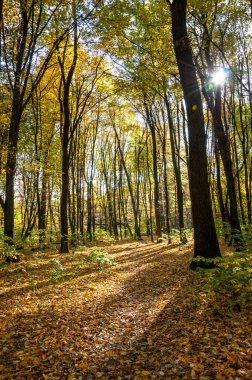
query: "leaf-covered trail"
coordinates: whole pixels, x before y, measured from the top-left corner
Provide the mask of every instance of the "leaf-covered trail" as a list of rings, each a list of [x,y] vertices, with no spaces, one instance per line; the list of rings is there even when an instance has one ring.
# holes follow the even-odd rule
[[[251,316],[245,308],[233,318],[216,313],[203,297],[201,280],[187,268],[192,249],[191,243],[183,247],[141,242],[128,242],[111,245],[105,248],[116,260],[117,266],[109,266],[99,269],[94,265],[83,264],[83,253],[77,252],[67,256],[50,252],[29,254],[22,261],[1,270],[1,328],[0,337],[2,344],[1,350],[0,379],[43,379],[47,380],[66,379],[197,379],[252,379],[252,359]],[[50,283],[51,258],[59,259],[63,266],[64,272],[59,282]]]

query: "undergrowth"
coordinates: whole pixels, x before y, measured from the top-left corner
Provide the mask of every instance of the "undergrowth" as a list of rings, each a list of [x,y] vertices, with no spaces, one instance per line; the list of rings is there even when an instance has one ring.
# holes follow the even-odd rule
[[[88,255],[86,255],[85,259],[86,263],[93,264],[98,264],[99,267],[101,267],[105,265],[115,265],[116,263],[116,261],[110,256],[109,256],[107,252],[104,252],[98,248],[94,247],[93,247]]]
[[[200,277],[205,279],[205,283],[203,290],[211,302],[211,304],[216,312],[229,316],[233,316],[233,313],[239,311],[248,303],[252,301],[252,256],[248,249],[247,251],[233,253],[232,255],[226,257],[216,258],[214,261],[216,268],[212,269],[199,269],[198,272]]]
[[[49,278],[48,280],[50,284],[58,283],[67,279],[75,277],[76,274],[75,271],[86,266],[95,264],[97,269],[101,270],[106,267],[116,265],[115,259],[111,257],[108,253],[103,251],[96,247],[93,247],[87,255],[86,253],[79,263],[76,263],[74,257],[69,256],[64,260],[68,263],[70,263],[70,267],[64,267],[59,259],[54,258],[50,260],[51,267],[49,271]]]

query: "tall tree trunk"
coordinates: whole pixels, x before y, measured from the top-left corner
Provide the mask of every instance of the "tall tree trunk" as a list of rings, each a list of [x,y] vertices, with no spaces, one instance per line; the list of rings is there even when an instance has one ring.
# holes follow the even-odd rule
[[[146,140],[147,159],[147,163],[146,168],[147,166],[147,172],[149,188],[149,225],[150,231],[151,241],[154,242],[153,229],[152,212],[152,187],[150,171],[150,167],[149,162],[150,162],[149,157],[148,140],[148,137]]]
[[[156,135],[155,124],[152,116],[152,112],[146,104],[146,113],[147,123],[150,129],[152,140],[152,148],[153,168],[154,190],[154,207],[155,211],[156,229],[156,233],[157,239],[161,238],[162,235],[161,230],[161,223],[160,202],[159,186],[158,169],[158,165],[157,148]]]
[[[162,108],[161,112],[162,114],[163,127],[162,129],[160,121],[159,124],[160,130],[159,128],[160,141],[162,149],[163,171],[164,180],[163,185],[164,192],[165,212],[165,225],[166,231],[168,238],[168,244],[171,244],[172,240],[171,239],[171,233],[170,212],[170,201],[168,185],[167,158],[167,128],[165,114],[163,107]]]
[[[45,239],[46,221],[47,201],[47,190],[48,176],[46,173],[46,169],[43,169],[42,178],[41,195],[39,204],[38,215],[38,228],[40,232],[39,233],[39,243],[43,243]]]
[[[66,120],[64,126],[66,139],[63,134],[62,157],[62,172],[61,177],[62,185],[61,189],[60,210],[61,232],[61,240],[60,253],[69,253],[68,240],[68,207],[69,185],[69,165],[68,142],[68,138],[67,125],[68,121]]]
[[[203,257],[206,259],[213,259],[221,255],[218,242],[213,216],[207,166],[206,141],[204,122],[203,108],[199,86],[197,81],[196,70],[193,61],[189,38],[187,33],[186,14],[187,0],[174,0],[171,5],[172,27],[173,42],[186,106],[188,121],[189,149],[189,179],[194,231],[194,258]],[[202,266],[211,265],[202,260],[191,262],[190,268],[194,269],[198,266]]]
[[[227,185],[228,192],[230,203],[230,217],[231,237],[231,241],[233,240],[237,243],[241,239],[236,240],[237,233],[241,234],[241,229],[239,220],[238,211],[237,199],[235,185],[235,180],[233,172],[233,166],[230,149],[230,146],[227,134],[227,130],[223,127],[228,125],[225,121],[226,115],[224,111],[224,125],[222,119],[222,109],[221,88],[220,84],[215,86],[215,90],[214,97],[212,93],[209,94],[204,85],[205,79],[200,69],[199,71],[203,87],[203,93],[212,115],[214,133],[217,140],[217,144],[223,164]],[[203,39],[204,45],[205,60],[207,64],[208,71],[212,72],[214,67],[210,52],[211,42],[210,34],[207,27],[207,26],[205,17],[202,22],[204,29]]]
[[[126,238],[127,234],[127,230],[128,230],[131,237],[133,237],[133,233],[128,222],[126,209],[125,204],[126,203],[124,197],[123,178],[123,168],[122,159],[120,159],[119,162],[119,199],[121,211],[123,216],[124,230],[124,235]]]
[[[233,145],[234,151],[234,159],[236,171],[237,185],[237,191],[240,207],[240,213],[242,222],[245,226],[246,222],[244,208],[243,203],[241,187],[241,182],[239,166],[238,149],[237,147],[236,130],[235,122],[233,122],[234,129],[233,127],[234,139]],[[247,171],[247,167],[246,158],[244,162],[245,182],[245,191],[247,188],[246,183],[247,185],[247,178],[246,174]],[[246,191],[246,195],[247,193],[247,191]]]
[[[70,101],[70,88],[76,65],[77,61],[77,45],[78,41],[77,32],[76,5],[74,0],[72,6],[72,13],[74,21],[74,34],[73,53],[73,57],[71,65],[66,76],[65,71],[64,63],[59,56],[58,61],[60,66],[62,78],[63,92],[63,99],[62,103],[63,117],[62,140],[62,169],[61,180],[62,184],[61,191],[60,207],[61,235],[61,240],[60,253],[69,253],[68,238],[68,208],[69,186],[69,175],[70,153],[70,128],[71,120],[69,99]],[[67,43],[66,41],[64,56],[65,57],[67,47]]]
[[[88,183],[87,186],[87,233],[89,241],[92,241],[93,237],[92,228],[92,183]]]
[[[180,168],[177,161],[175,143],[174,135],[175,133],[173,120],[172,116],[171,109],[167,94],[165,92],[164,98],[168,117],[168,121],[170,136],[170,140],[172,156],[172,159],[174,171],[177,190],[177,199],[178,211],[179,221],[180,239],[181,243],[182,243],[186,244],[187,240],[184,230],[184,213],[183,209],[184,204],[183,199],[183,192],[181,176]]]
[[[22,5],[21,14],[21,29],[22,27],[20,42],[16,57],[16,65],[14,73],[15,77],[12,98],[12,110],[9,130],[7,154],[6,171],[6,186],[5,195],[4,218],[4,233],[9,239],[10,244],[14,237],[14,181],[16,165],[17,148],[20,125],[23,109],[22,110],[23,98],[20,91],[24,92],[21,83],[22,67],[25,53],[28,31],[28,25],[29,21],[28,19],[27,10]]]
[[[117,164],[116,166],[117,160],[117,150],[115,153],[113,165],[113,182],[114,180],[113,187],[113,232],[116,239],[120,238],[119,237],[118,231],[117,214],[117,204],[118,204],[116,195],[117,191]]]
[[[164,187],[165,207],[165,213],[166,223],[166,227],[168,238],[168,243],[171,244],[171,235],[170,216],[170,211],[169,198],[168,181],[167,168],[166,149],[166,136],[162,145],[163,164],[164,166],[163,172],[164,170]]]
[[[12,112],[10,126],[9,131],[8,146],[6,168],[6,182],[4,212],[4,233],[7,238],[9,238],[9,242],[11,243],[14,237],[14,181],[16,165],[17,146],[19,133],[20,123],[22,112],[20,104],[21,101],[18,87],[14,92],[13,97],[12,108]]]
[[[2,54],[2,36],[1,32],[3,25],[3,0],[0,0],[0,62],[1,62]],[[0,64],[1,66],[1,63]]]
[[[216,171],[217,189],[218,199],[221,216],[222,221],[224,224],[228,222],[228,219],[224,203],[223,198],[223,194],[221,180],[220,160],[219,156],[219,152],[215,143],[214,149],[216,165]]]
[[[227,186],[230,203],[230,216],[231,236],[241,232],[241,230],[238,213],[237,201],[235,185],[235,181],[233,173],[233,166],[229,144],[228,139],[225,133],[224,128],[221,117],[221,91],[220,86],[217,86],[215,93],[215,99],[214,118],[213,122],[214,128],[214,132],[217,139],[218,146],[222,160],[226,178],[227,182]]]
[[[113,122],[113,127],[115,134],[118,146],[119,154],[120,152],[121,163],[125,173],[126,177],[132,205],[134,220],[134,231],[135,229],[134,235],[136,239],[140,240],[142,239],[141,234],[140,227],[138,219],[138,211],[133,189],[130,176],[128,171],[127,168],[123,152],[118,134],[115,124]]]
[[[234,128],[235,126],[234,132],[236,132],[239,137],[242,148],[243,160],[244,164],[244,168],[246,200],[247,216],[248,224],[251,225],[252,206],[251,201],[251,173],[252,155],[249,156],[248,153],[250,150],[249,145],[250,147],[250,140],[252,141],[251,135],[250,134],[249,129],[247,130],[246,126],[243,120],[243,113],[244,115],[243,107],[245,107],[242,92],[242,87],[239,96],[239,114],[240,118],[241,136],[239,136],[238,128],[236,123],[234,123]],[[252,115],[252,107],[250,107],[251,115],[248,121],[251,125]],[[237,175],[239,175],[239,169],[237,164]],[[250,175],[248,174],[250,169]]]

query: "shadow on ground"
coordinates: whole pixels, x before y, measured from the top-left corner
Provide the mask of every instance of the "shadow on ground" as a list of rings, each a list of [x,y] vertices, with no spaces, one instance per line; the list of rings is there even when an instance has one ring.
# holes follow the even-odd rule
[[[116,258],[117,266],[100,271],[91,268],[89,272],[78,271],[75,277],[54,285],[43,284],[39,287],[26,286],[21,293],[12,291],[3,299],[9,307],[15,305],[16,310],[3,311],[3,327],[1,335],[3,346],[0,368],[2,379],[43,379],[47,380],[66,379],[190,379],[249,379],[252,374],[247,350],[251,349],[249,332],[251,327],[249,317],[243,330],[239,319],[214,317],[204,305],[200,304],[200,285],[195,275],[188,268],[192,248],[190,244],[184,247],[138,243],[129,244],[116,245],[109,248],[109,253]]]

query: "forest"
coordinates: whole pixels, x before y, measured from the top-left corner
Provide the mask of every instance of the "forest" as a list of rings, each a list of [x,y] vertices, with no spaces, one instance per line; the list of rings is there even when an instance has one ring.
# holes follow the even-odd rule
[[[162,379],[239,380],[252,378],[252,325],[251,312],[252,288],[252,0],[234,0],[0,0],[0,305],[0,378],[7,380]]]

